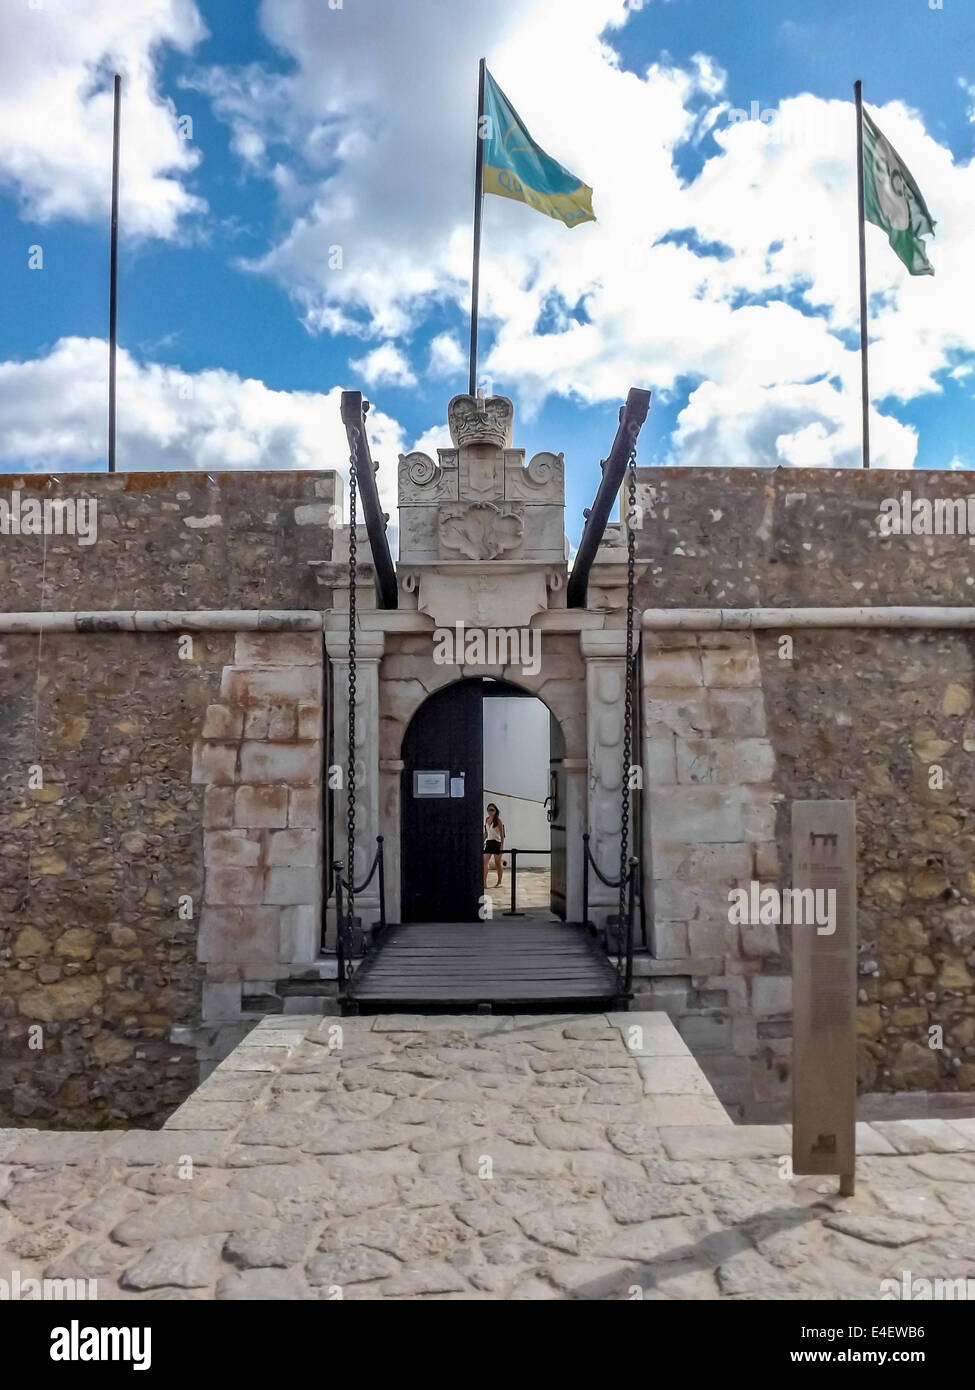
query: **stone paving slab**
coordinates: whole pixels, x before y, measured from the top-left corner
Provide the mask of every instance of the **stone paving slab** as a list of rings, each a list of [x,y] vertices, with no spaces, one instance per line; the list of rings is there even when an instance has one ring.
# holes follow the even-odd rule
[[[76,1133],[0,1130],[0,1277],[95,1279],[98,1299],[180,1298],[229,1300],[396,1299],[876,1299],[886,1277],[975,1278],[975,1121],[919,1119],[858,1125],[857,1196],[840,1199],[835,1178],[788,1178],[789,1126],[734,1126],[665,1013],[642,1014],[268,1019],[257,1026],[159,1131]]]

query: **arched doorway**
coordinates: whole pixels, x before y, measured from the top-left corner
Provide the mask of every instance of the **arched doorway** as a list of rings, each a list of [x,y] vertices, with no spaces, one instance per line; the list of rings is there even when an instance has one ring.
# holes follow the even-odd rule
[[[403,738],[401,785],[401,921],[406,922],[476,922],[484,915],[482,842],[485,795],[501,804],[507,829],[504,889],[490,893],[494,916],[505,914],[511,900],[510,849],[519,848],[523,881],[533,873],[542,883],[543,916],[565,918],[565,831],[564,740],[557,720],[533,693],[503,680],[477,678],[460,681],[432,694],[416,712]],[[504,703],[516,710],[501,726],[496,719],[484,719],[487,701],[492,714]],[[505,737],[498,741],[498,727],[505,728]],[[490,767],[484,768],[487,741]],[[523,706],[523,718],[517,718],[517,706]]]

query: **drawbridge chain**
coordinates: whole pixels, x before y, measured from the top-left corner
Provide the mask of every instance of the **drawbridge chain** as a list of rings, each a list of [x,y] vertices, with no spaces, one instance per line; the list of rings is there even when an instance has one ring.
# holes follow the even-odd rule
[[[348,694],[347,804],[347,903],[346,920],[351,926],[355,905],[356,772],[355,762],[356,742],[356,689],[357,559],[357,482],[356,459],[359,442],[359,429],[353,428],[349,435],[352,448],[350,456],[350,516],[348,572],[349,576]]]
[[[630,786],[633,724],[633,671],[634,663],[633,644],[635,589],[635,536],[634,523],[636,504],[636,439],[631,437],[627,467],[627,515],[626,520],[627,564],[626,635],[624,675],[624,714],[621,795],[621,827],[618,919],[621,936],[627,919],[627,897],[631,876],[631,867],[629,861]],[[627,926],[628,940],[632,935],[632,921]]]

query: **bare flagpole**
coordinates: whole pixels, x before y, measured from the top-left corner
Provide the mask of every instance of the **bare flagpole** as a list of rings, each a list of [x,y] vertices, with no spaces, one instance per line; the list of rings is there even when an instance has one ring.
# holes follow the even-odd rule
[[[116,363],[118,295],[118,218],[121,79],[117,73],[114,79],[114,112],[110,269],[109,346],[108,472],[116,472]]]
[[[870,469],[869,396],[868,345],[868,307],[866,265],[864,158],[863,129],[862,82],[858,79],[854,84],[857,124],[857,169],[858,191],[860,323],[861,386],[862,392],[862,445],[863,467]]]
[[[482,129],[485,103],[485,59],[481,58],[479,65],[478,104],[475,169],[473,252],[469,376],[469,394],[473,396],[476,392],[478,332],[479,281],[479,271],[483,201],[484,133]]]

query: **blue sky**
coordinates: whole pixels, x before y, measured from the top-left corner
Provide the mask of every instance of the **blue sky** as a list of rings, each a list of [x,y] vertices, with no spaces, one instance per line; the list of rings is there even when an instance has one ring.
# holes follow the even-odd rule
[[[629,385],[649,386],[656,394],[639,455],[642,463],[852,464],[857,450],[852,79],[863,77],[867,103],[913,170],[938,222],[934,280],[906,276],[878,229],[868,228],[876,367],[876,454],[886,466],[969,467],[975,463],[975,276],[965,257],[974,189],[975,9],[967,0],[821,0],[814,6],[794,0],[485,0],[477,6],[445,6],[426,0],[276,0],[131,0],[123,20],[109,0],[8,0],[0,16],[0,322],[0,468],[60,469],[104,467],[103,374],[106,351],[110,71],[124,70],[119,467],[343,466],[336,392],[358,386],[373,401],[385,496],[391,499],[397,450],[437,445],[449,396],[465,389],[474,81],[480,51],[539,143],[593,186],[598,223],[570,231],[518,204],[486,200],[481,366],[488,387],[516,398],[516,444],[566,452],[569,536],[575,538]],[[28,269],[28,247],[42,247],[43,270]],[[342,269],[324,264],[331,245],[342,246]],[[733,119],[756,105],[771,123]],[[177,119],[192,117],[192,141],[179,138]]]

